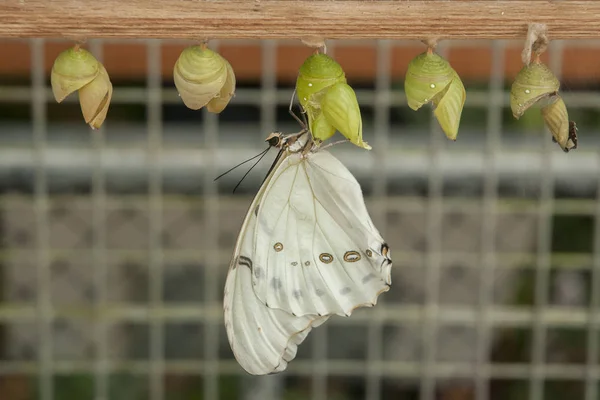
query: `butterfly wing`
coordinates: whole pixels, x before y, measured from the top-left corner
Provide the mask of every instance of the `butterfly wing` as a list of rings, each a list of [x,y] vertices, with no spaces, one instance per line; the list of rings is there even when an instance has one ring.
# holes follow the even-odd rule
[[[306,315],[298,317],[281,310],[268,308],[256,297],[252,285],[252,276],[260,275],[260,268],[253,260],[253,235],[256,230],[257,220],[256,208],[261,202],[272,176],[267,178],[253,202],[243,223],[225,285],[224,304],[224,316],[227,335],[233,352],[240,365],[250,374],[259,375],[280,372],[286,369],[287,363],[295,357],[298,345],[304,340],[312,328],[321,324],[327,320],[327,316]],[[280,169],[275,167],[275,173]]]
[[[320,151],[303,157],[295,153],[286,158],[270,182],[257,213],[258,222],[255,228],[254,239],[255,262],[260,266],[260,276],[253,275],[254,292],[261,302],[271,308],[278,309],[300,316],[307,315],[349,315],[358,307],[375,305],[378,295],[388,290],[391,283],[391,262],[389,249],[372,222],[365,205],[360,185],[343,164],[327,151]]]

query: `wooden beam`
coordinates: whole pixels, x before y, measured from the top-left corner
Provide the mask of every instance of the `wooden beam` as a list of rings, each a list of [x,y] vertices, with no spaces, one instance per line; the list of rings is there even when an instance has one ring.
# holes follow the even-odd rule
[[[529,1],[479,1],[457,0],[400,1],[290,0],[2,0],[0,4],[0,37],[43,38],[162,38],[195,39],[203,38],[274,39],[294,39],[317,36],[332,39],[421,39],[433,37],[452,39],[497,39],[524,38],[529,22],[547,23],[551,39],[600,38],[600,1],[592,0],[570,1],[543,0]]]

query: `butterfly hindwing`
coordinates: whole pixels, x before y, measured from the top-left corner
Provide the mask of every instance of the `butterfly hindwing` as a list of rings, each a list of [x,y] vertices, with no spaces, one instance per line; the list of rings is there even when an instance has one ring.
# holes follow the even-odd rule
[[[297,315],[349,315],[356,307],[373,305],[380,293],[387,291],[391,283],[389,251],[382,254],[385,243],[374,226],[367,211],[359,184],[349,171],[330,153],[323,151],[310,154],[303,159],[299,154],[291,154],[275,173],[266,190],[258,214],[259,223],[254,236],[254,253],[256,261],[265,272],[266,279],[262,280],[253,277],[254,291],[261,302],[271,308],[276,308]]]
[[[391,285],[391,254],[389,248],[374,225],[367,210],[359,183],[350,172],[337,158],[326,152],[319,152],[311,159],[311,163],[307,164],[307,171],[311,181],[316,183],[313,187],[315,197],[319,199],[319,202],[323,207],[352,239],[358,246],[363,245],[364,252],[368,259],[387,284]]]

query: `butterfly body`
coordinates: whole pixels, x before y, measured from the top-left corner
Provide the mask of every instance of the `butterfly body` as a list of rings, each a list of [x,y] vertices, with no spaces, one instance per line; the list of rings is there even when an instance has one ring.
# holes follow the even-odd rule
[[[224,305],[226,330],[234,355],[243,368],[251,374],[264,374],[282,371],[295,356],[297,347],[306,337],[312,328],[322,324],[332,315],[349,316],[356,308],[375,305],[379,295],[388,290],[391,283],[391,262],[389,248],[373,224],[367,211],[359,184],[343,164],[327,151],[321,149],[311,141],[309,133],[281,138],[279,156],[250,207],[241,229],[226,282]]]

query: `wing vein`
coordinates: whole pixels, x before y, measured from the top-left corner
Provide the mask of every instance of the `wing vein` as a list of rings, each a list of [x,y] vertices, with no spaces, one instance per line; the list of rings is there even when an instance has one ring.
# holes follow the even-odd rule
[[[273,230],[276,227],[284,212],[287,210],[289,215],[289,211],[291,207],[290,203],[291,193],[291,189],[288,195],[287,200],[285,205],[278,216],[273,225]],[[267,281],[266,285],[270,284],[268,280],[270,272],[269,264],[271,257],[271,252],[268,248],[265,269],[265,274]],[[272,184],[275,185],[277,181],[286,170],[292,166],[288,166],[273,180]],[[291,188],[293,188],[295,184],[297,177],[298,173],[298,169],[297,169],[291,184]],[[264,303],[266,306],[268,303],[268,294],[265,294]],[[256,253],[257,246],[257,242],[255,240],[254,245],[254,252]],[[257,223],[256,228],[256,236],[258,236],[259,225]],[[273,241],[271,236],[269,236],[269,247]],[[281,277],[281,282],[287,282]],[[263,212],[264,210],[258,211]],[[287,278],[287,272],[286,275]]]
[[[334,292],[329,284],[327,279],[322,274],[317,262],[318,257],[314,252],[316,236],[315,234],[318,224],[316,212],[316,202],[320,203],[316,197],[308,172],[306,170],[306,166],[304,163],[302,166],[307,179],[312,196],[313,200],[313,207],[314,219],[313,232],[312,236],[311,249],[310,253],[313,258],[313,262],[316,269],[325,285],[331,294],[334,294]]]

